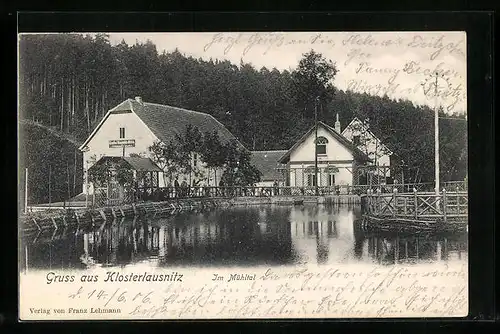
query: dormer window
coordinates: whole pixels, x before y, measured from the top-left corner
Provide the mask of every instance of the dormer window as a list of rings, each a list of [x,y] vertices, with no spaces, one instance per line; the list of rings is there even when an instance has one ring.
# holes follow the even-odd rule
[[[326,153],[326,146],[328,142],[328,140],[324,137],[320,136],[322,137],[318,137],[316,141],[317,154],[320,155],[325,155]]]
[[[125,128],[123,127],[122,126],[119,130],[119,138],[121,139],[125,138]]]

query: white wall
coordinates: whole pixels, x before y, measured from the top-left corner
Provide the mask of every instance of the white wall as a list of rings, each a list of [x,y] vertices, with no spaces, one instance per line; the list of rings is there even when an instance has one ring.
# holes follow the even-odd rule
[[[328,185],[327,175],[321,172],[323,168],[332,165],[340,169],[335,175],[335,185],[353,185],[353,175],[352,170],[354,158],[352,152],[343,145],[324,128],[318,127],[318,137],[323,136],[328,140],[325,155],[318,155],[318,168],[320,169],[317,180],[317,185]],[[293,151],[290,157],[290,186],[307,186],[307,177],[304,173],[304,169],[310,166],[314,167],[315,143],[314,145],[315,136],[314,131],[310,136]]]
[[[330,166],[334,166],[338,168],[338,172],[334,173],[335,177],[335,185],[353,185],[353,162],[331,162]],[[309,166],[314,166],[314,160],[309,164],[290,164],[290,186],[298,186],[296,187],[308,186],[307,181],[307,174],[303,171]],[[317,177],[317,184],[320,186],[325,185],[323,186],[328,186],[327,174],[324,173],[323,169],[330,165],[324,163],[318,163],[318,167],[319,171]]]
[[[83,157],[87,168],[91,167],[92,163],[86,164],[94,154],[98,160],[103,156],[122,156],[122,148],[109,148],[109,140],[119,140],[119,130],[121,127],[125,128],[125,139],[135,139],[135,147],[125,147],[125,155],[128,156],[132,153],[148,156],[149,152],[148,148],[157,138],[146,126],[135,113],[131,113],[110,114],[92,138],[87,144],[88,150],[84,152]]]
[[[329,131],[326,130],[322,127],[318,127],[318,137],[322,136],[328,139],[328,142],[326,150],[327,155],[318,155],[318,162],[330,160],[340,160],[349,161],[353,160],[353,156],[351,152],[345,147],[341,144],[331,135]],[[315,134],[313,131],[310,136],[295,149],[292,153],[290,157],[290,162],[313,161],[314,163],[315,145],[314,147]]]
[[[360,121],[358,122],[355,121],[345,128],[341,134],[352,142],[354,136],[360,136],[360,140],[361,144],[357,146],[361,151],[368,155],[371,160],[378,166],[390,166],[390,155],[387,149],[384,149],[384,146],[378,138],[373,135],[370,131],[366,131]],[[386,176],[390,176],[390,171],[389,168],[386,172]],[[383,175],[382,170],[379,174]]]
[[[99,129],[92,138],[86,145],[87,149],[83,154],[84,171],[88,170],[93,164],[103,156],[122,156],[122,148],[109,148],[109,140],[116,140],[120,139],[120,127],[125,128],[125,139],[135,139],[135,147],[125,147],[125,156],[130,156],[131,153],[139,154],[145,156],[149,156],[149,147],[157,140],[156,136],[152,133],[136,114],[129,112],[127,113],[109,114],[105,121],[101,125]],[[90,185],[89,193],[93,192],[92,186]],[[86,192],[84,183],[83,192]],[[96,159],[93,160],[94,155]]]
[[[125,147],[125,156],[129,156],[133,153],[146,157],[152,157],[149,151],[149,147],[158,139],[141,120],[135,113],[128,113],[110,114],[92,138],[87,144],[88,150],[83,153],[84,171],[88,170],[92,165],[92,157],[95,156],[95,162],[103,156],[122,156],[122,148],[109,148],[109,140],[115,140],[119,139],[119,128],[125,127],[125,139],[135,139],[135,147]],[[215,173],[213,169],[207,169],[200,159],[198,154],[197,168],[202,174],[200,178],[207,178],[205,182],[200,182],[200,185],[218,186],[223,170],[219,167]],[[170,179],[160,172],[159,179],[159,187],[172,186],[175,178]],[[185,179],[189,183],[190,177],[188,174],[179,174],[178,175],[179,184]],[[91,183],[88,191],[91,195],[93,191]],[[191,158],[191,164],[194,165],[194,155]],[[191,176],[191,183],[195,178],[193,173]],[[83,188],[83,192],[86,192],[85,182]]]

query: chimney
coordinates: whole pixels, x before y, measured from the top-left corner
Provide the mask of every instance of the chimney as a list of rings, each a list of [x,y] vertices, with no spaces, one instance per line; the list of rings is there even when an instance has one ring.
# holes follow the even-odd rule
[[[142,105],[143,103],[142,97],[138,96],[137,97],[136,95],[135,100]]]
[[[341,125],[339,119],[339,115],[337,112],[336,116],[335,129],[340,135],[341,131]]]

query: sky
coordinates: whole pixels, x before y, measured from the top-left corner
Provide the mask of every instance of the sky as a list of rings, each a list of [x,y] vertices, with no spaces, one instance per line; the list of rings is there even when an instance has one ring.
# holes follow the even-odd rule
[[[303,54],[311,50],[321,53],[325,58],[335,63],[338,71],[332,83],[341,90],[347,90],[381,96],[385,94],[394,99],[405,98],[417,104],[442,107],[447,113],[466,112],[466,32],[300,32],[190,33],[181,33],[108,33],[110,41],[114,46],[123,40],[129,45],[151,41],[156,45],[158,52],[171,52],[177,48],[184,55],[207,60],[212,59],[228,60],[238,66],[241,61],[251,64],[258,69],[265,67],[269,69],[292,70],[296,68]]]

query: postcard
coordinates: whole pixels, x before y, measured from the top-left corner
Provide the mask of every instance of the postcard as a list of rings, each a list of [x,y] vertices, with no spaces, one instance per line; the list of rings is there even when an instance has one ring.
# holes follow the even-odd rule
[[[18,34],[19,264],[19,317],[20,321],[86,320],[265,319],[463,317],[468,315],[468,231],[466,33],[461,31],[367,32],[224,32],[104,33],[22,33]]]

